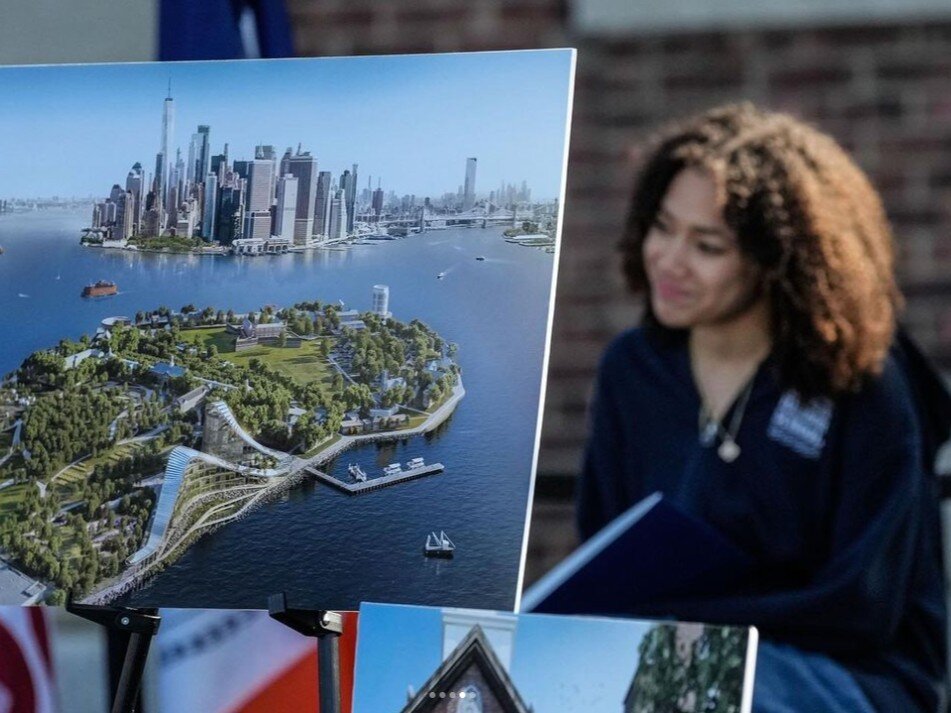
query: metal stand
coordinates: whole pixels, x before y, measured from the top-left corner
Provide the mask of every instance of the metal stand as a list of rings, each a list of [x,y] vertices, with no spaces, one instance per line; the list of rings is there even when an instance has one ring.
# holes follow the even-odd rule
[[[87,605],[74,603],[70,597],[66,605],[66,611],[103,626],[111,632],[124,633],[130,635],[112,707],[110,713],[134,713],[146,661],[152,637],[157,633],[161,620],[158,610],[154,608],[138,608]]]
[[[340,713],[340,691],[339,638],[343,630],[343,617],[338,611],[295,609],[287,607],[286,593],[280,592],[270,596],[268,600],[268,610],[271,617],[305,636],[316,637],[318,642],[319,713]]]

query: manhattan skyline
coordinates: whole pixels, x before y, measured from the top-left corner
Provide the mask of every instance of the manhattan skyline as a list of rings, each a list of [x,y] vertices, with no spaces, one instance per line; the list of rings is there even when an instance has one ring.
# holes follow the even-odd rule
[[[468,157],[479,156],[478,193],[485,193],[502,183],[528,182],[537,200],[558,198],[562,159],[549,146],[564,144],[570,86],[564,79],[572,54],[567,51],[547,51],[263,61],[0,68],[0,121],[4,126],[0,144],[8,169],[0,175],[0,196],[95,196],[124,176],[134,160],[148,166],[159,149],[162,105],[170,82],[176,106],[175,131],[169,146],[172,160],[176,148],[186,155],[190,136],[199,124],[211,125],[212,153],[219,153],[226,141],[233,159],[253,159],[255,145],[271,144],[280,151],[300,143],[316,157],[320,169],[339,173],[356,163],[361,165],[361,189],[369,176],[399,193],[436,197],[461,185],[461,169]]]

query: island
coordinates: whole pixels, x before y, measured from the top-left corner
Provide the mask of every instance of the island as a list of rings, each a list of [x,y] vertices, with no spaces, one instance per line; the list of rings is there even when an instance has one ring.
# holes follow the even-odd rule
[[[68,593],[89,603],[106,603],[141,584],[177,559],[197,538],[248,513],[254,507],[310,477],[333,485],[335,477],[322,468],[351,445],[369,440],[396,440],[433,430],[446,421],[464,395],[456,348],[421,321],[400,322],[383,310],[362,312],[315,300],[283,308],[268,304],[246,313],[188,304],[175,311],[167,307],[104,319],[94,333],[31,354],[0,382],[0,562],[32,585],[31,601],[61,605]],[[345,492],[362,494],[412,478],[363,472]],[[441,472],[443,467],[420,466],[421,460],[406,472],[411,477]]]
[[[551,220],[542,228],[538,222],[523,221],[520,227],[512,227],[505,230],[503,234],[506,241],[520,246],[540,248],[551,254],[555,252],[556,238],[556,229],[555,222]]]

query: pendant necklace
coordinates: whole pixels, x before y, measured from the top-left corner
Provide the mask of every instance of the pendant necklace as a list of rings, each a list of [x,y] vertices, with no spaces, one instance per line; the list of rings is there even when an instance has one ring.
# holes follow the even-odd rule
[[[706,406],[706,401],[701,393],[701,404],[699,412],[699,441],[704,446],[711,446],[719,435],[721,442],[716,454],[726,463],[731,463],[736,460],[741,453],[741,447],[735,442],[752,390],[754,378],[751,377],[740,396],[731,418],[729,428],[725,428],[719,419],[715,418]]]

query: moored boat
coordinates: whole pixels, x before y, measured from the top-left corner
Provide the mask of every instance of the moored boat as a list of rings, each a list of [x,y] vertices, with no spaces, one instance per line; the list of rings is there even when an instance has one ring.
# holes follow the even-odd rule
[[[429,557],[435,557],[450,558],[454,556],[455,545],[448,537],[444,531],[440,531],[438,535],[434,530],[428,536],[424,548],[424,554]]]

